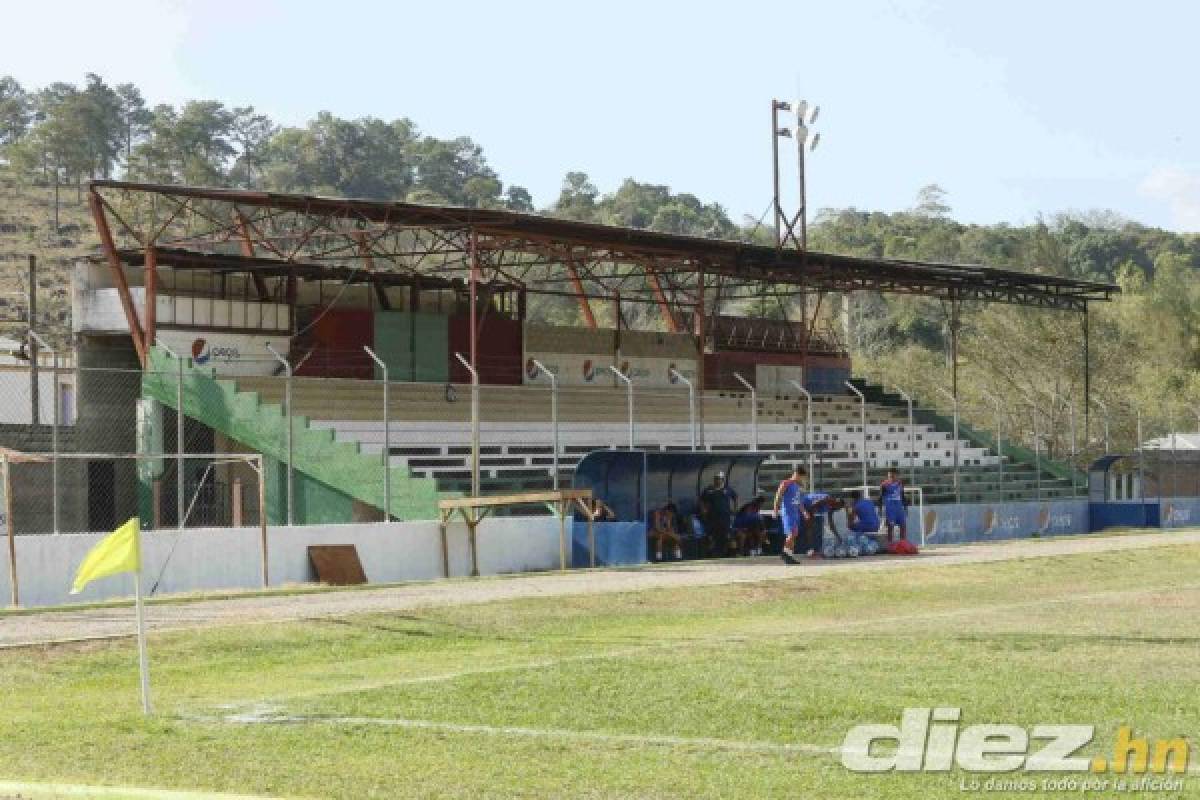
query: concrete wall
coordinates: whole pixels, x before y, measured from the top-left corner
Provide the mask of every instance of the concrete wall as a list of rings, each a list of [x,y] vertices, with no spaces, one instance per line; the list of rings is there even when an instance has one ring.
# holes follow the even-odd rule
[[[370,583],[436,579],[442,576],[440,536],[436,522],[424,521],[386,524],[379,523],[271,528],[267,529],[271,586],[315,581],[306,548],[314,544],[354,544]],[[255,528],[144,532],[142,536],[146,592],[163,573],[157,594],[228,589],[255,589],[261,587],[260,532]],[[92,533],[16,537],[20,604],[25,607],[96,601],[132,595],[133,587],[131,576],[115,576],[95,582],[77,597],[67,594],[76,570],[87,551],[106,534]],[[523,518],[487,519],[479,529],[479,567],[482,575],[557,569],[559,565],[559,525],[552,517]],[[460,522],[448,526],[451,576],[469,575],[470,566],[465,525]],[[6,604],[11,593],[8,567],[0,565],[0,595]]]

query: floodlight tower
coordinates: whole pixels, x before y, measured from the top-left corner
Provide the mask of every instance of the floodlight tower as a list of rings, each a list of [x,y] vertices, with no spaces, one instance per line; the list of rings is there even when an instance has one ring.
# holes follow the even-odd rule
[[[782,249],[790,242],[802,251],[807,249],[807,223],[805,159],[807,153],[815,149],[820,139],[820,133],[811,133],[810,128],[816,121],[819,115],[819,106],[810,107],[806,100],[797,100],[793,102],[773,99],[771,105],[772,122],[773,182],[773,193],[774,225],[777,249]],[[779,138],[791,138],[796,141],[799,188],[799,207],[795,215],[790,216],[784,211],[780,189]],[[795,127],[780,126],[778,113],[782,112],[795,112]]]

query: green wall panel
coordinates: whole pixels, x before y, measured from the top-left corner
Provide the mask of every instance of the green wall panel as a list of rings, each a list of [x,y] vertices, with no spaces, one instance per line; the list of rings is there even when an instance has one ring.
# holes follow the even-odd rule
[[[375,313],[374,350],[388,366],[390,380],[445,383],[449,378],[448,359],[448,319],[445,315],[427,312],[388,311]],[[375,377],[379,379],[383,376],[377,367]]]

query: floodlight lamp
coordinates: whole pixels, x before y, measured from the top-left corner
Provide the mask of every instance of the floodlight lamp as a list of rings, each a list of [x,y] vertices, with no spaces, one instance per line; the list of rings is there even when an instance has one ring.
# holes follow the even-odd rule
[[[776,131],[776,135],[780,137],[786,137],[790,138],[792,135],[792,130],[786,127],[782,127]]]
[[[810,152],[816,149],[822,135],[819,132],[814,135],[809,147]]]
[[[791,111],[791,106],[787,101],[773,100],[774,108],[781,111]]]
[[[797,120],[802,123],[807,112],[808,104],[805,100],[797,100],[795,103],[795,109]]]
[[[814,106],[811,114],[808,120],[808,124],[811,125],[815,124],[819,115],[820,110],[820,106]]]
[[[809,131],[807,127],[801,123],[795,127],[795,136],[801,144],[805,143],[807,139]]]

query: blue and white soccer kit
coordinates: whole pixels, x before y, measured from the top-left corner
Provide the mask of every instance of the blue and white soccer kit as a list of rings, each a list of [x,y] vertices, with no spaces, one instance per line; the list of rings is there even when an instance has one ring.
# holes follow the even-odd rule
[[[790,535],[800,530],[802,521],[801,505],[803,496],[803,488],[801,484],[789,478],[783,481],[783,491],[780,506],[780,515],[782,530],[785,535]]]
[[[906,526],[907,516],[907,511],[904,504],[904,484],[898,479],[894,480],[886,479],[880,485],[885,518],[888,524]]]

